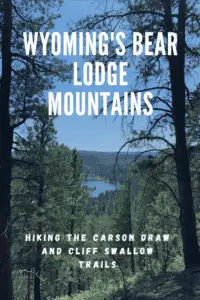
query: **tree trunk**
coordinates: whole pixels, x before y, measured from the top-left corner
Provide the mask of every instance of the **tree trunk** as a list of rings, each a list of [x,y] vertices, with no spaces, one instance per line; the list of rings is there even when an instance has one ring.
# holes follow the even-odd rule
[[[29,266],[28,270],[27,281],[27,293],[26,300],[31,300],[31,269]]]
[[[40,242],[37,242],[36,256],[35,267],[34,289],[34,299],[37,300],[41,300],[41,281],[40,277],[41,275],[42,255],[42,242],[38,241]],[[44,173],[41,173],[40,178],[39,189],[38,208],[40,208],[43,206],[44,198]],[[41,217],[41,213],[39,212],[38,232],[38,234],[42,234],[42,223],[40,219]],[[42,131],[41,144],[43,147],[44,139],[44,131]],[[42,158],[42,163],[43,161],[43,156]]]
[[[169,58],[171,78],[172,97],[173,117],[175,129],[176,147],[175,155],[180,199],[180,213],[181,229],[183,246],[184,260],[186,268],[200,264],[200,255],[196,230],[196,220],[194,208],[189,162],[189,158],[186,140],[185,125],[185,100],[186,102],[185,93],[185,24],[186,0],[179,0],[179,9],[178,32],[178,56]],[[170,1],[165,1],[166,26],[168,31],[172,31],[173,27],[171,19],[171,12]]]
[[[128,202],[129,206],[128,218],[129,226],[129,234],[132,234],[133,230],[132,229],[132,210],[131,199],[132,201],[131,196],[131,189],[130,176],[128,179],[128,190],[129,194],[128,196],[129,204]],[[132,253],[130,258],[131,262],[131,271],[133,275],[135,272],[135,263],[133,250],[134,246],[133,241],[130,241],[130,245],[131,251]]]
[[[40,286],[41,266],[41,258],[42,244],[43,243],[39,242],[37,244],[36,256],[35,271],[34,286],[34,299],[37,300],[41,300],[41,291]]]
[[[9,113],[9,105],[11,81],[11,45],[12,23],[12,0],[3,0],[3,17],[2,40],[2,72],[0,92],[0,299],[8,300],[13,299],[11,271],[10,242],[10,194],[11,172],[11,160],[12,138],[12,130],[10,126]]]
[[[70,277],[71,277],[68,284],[68,296],[71,296],[73,292],[73,285],[74,269],[72,265],[70,268]],[[74,232],[74,220],[75,208],[73,204],[72,208],[71,217],[70,232],[73,236]],[[73,183],[74,185],[74,182]]]

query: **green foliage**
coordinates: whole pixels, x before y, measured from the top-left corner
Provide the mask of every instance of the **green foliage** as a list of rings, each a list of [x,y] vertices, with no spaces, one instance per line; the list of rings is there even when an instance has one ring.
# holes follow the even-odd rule
[[[14,268],[13,273],[15,278],[14,282],[15,294],[19,293],[21,298],[33,295],[33,286],[38,278],[40,279],[39,288],[42,292],[42,297],[46,298],[48,296],[53,297],[59,293],[63,293],[68,287],[70,268],[71,263],[77,265],[76,260],[65,255],[57,256],[42,255],[42,249],[52,247],[61,247],[65,252],[67,244],[62,240],[58,243],[42,242],[25,242],[25,234],[31,233],[44,234],[42,233],[63,234],[72,230],[73,225],[73,232],[81,232],[82,225],[84,221],[83,209],[87,195],[86,191],[82,188],[82,183],[84,179],[81,173],[82,164],[81,159],[76,150],[69,150],[65,145],[58,145],[56,138],[56,133],[52,118],[48,116],[46,107],[42,106],[32,127],[28,127],[27,139],[20,139],[17,141],[18,145],[18,151],[14,156],[14,162],[12,192],[12,203],[13,207],[12,222],[12,248]],[[19,289],[18,280],[23,283],[23,288]],[[55,280],[55,285],[50,283]]]
[[[85,151],[78,151],[83,159],[83,172],[89,176],[87,177],[98,178],[103,179],[103,180],[115,183],[122,184],[124,183],[124,179],[126,175],[129,166],[140,153],[133,152],[128,154],[123,152],[120,153],[117,162],[116,159],[117,153],[113,152],[105,152]],[[141,158],[144,159],[148,156],[142,155]]]

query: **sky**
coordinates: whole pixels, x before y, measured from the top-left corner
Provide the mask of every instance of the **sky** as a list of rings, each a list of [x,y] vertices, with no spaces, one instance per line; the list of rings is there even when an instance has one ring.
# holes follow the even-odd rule
[[[95,119],[93,117],[85,115],[83,116],[78,116],[75,113],[71,116],[61,115],[56,120],[56,126],[58,138],[58,142],[66,144],[69,148],[75,148],[79,150],[102,151],[118,151],[125,141],[125,137],[121,128],[121,116],[117,117],[117,119],[108,115],[106,116],[100,116]],[[100,12],[99,8],[103,8],[98,1],[84,0],[65,0],[60,12],[61,12],[62,16],[56,23],[54,31],[58,31],[61,33],[69,30],[67,24],[73,24],[83,17],[96,12]],[[79,90],[75,86],[74,88],[73,83],[61,83],[57,82],[54,92],[64,92],[70,91],[74,92]],[[114,89],[106,85],[102,87],[104,91],[123,91],[122,87],[116,87]],[[103,90],[93,86],[87,90],[93,92]],[[73,60],[81,62],[82,58],[73,57]],[[140,120],[137,126],[140,126]]]
[[[76,114],[69,116],[63,115],[56,118],[55,124],[57,131],[58,142],[64,144],[70,148],[75,148],[79,150],[98,151],[118,151],[127,140],[127,137],[122,129],[122,117],[113,117],[108,114],[107,116],[100,116],[94,119],[93,117],[85,115],[80,117]],[[116,0],[65,0],[59,12],[62,16],[57,20],[53,31],[62,33],[66,31],[70,31],[70,27],[74,27],[75,23],[86,16],[95,14],[96,13],[102,13],[105,8],[105,3],[112,8],[113,4],[116,9]],[[131,67],[127,74],[129,84],[129,87],[123,87],[119,86],[115,87],[111,87],[106,84],[102,87],[95,87],[94,85],[89,87],[78,87],[73,85],[73,79],[71,83],[67,82],[55,82],[55,88],[54,93],[61,92],[63,95],[67,92],[85,91],[96,92],[106,91],[107,92],[120,92],[121,94],[125,91],[131,91],[131,86],[135,86],[135,78],[134,74],[135,70]],[[148,118],[143,116],[137,116],[134,121],[134,129],[141,130],[145,130],[147,126]],[[194,76],[190,77],[187,81],[188,86],[194,87],[199,81],[199,67],[196,71],[198,79]],[[69,63],[78,62],[81,67],[84,62],[82,58],[83,57],[71,56],[69,57],[65,57]],[[165,134],[165,138],[174,143],[174,137],[170,135],[170,131],[161,132]],[[162,148],[163,144],[155,142],[155,147]],[[146,149],[130,149],[128,150],[132,151],[146,150]],[[46,90],[45,94],[48,101],[48,93]],[[126,32],[126,29],[119,29],[122,31]],[[101,31],[106,31],[103,27]],[[122,150],[126,151],[127,147]],[[164,73],[161,77],[165,77]],[[156,113],[154,110],[154,117]]]

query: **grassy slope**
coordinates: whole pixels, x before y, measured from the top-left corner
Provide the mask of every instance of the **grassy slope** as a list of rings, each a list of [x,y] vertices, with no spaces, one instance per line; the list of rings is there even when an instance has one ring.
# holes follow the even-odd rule
[[[130,279],[127,288],[127,290],[123,289],[119,289],[118,291],[111,291],[111,288],[107,289],[103,289],[99,291],[92,290],[81,293],[80,294],[70,298],[68,297],[61,298],[58,300],[67,300],[71,299],[76,300],[188,300],[192,299],[199,300],[200,298],[200,270],[197,274],[197,272],[191,273],[187,272],[177,273],[172,273],[160,276],[154,277],[148,280],[146,279],[135,280],[134,278]]]

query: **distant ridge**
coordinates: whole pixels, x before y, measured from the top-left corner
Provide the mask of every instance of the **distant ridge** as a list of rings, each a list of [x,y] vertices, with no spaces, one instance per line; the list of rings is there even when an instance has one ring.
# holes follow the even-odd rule
[[[140,155],[140,154],[143,156],[147,156],[151,155],[153,156],[157,154],[157,152],[153,151],[151,151],[141,154],[142,153],[138,151],[121,151],[119,154],[119,155],[124,156],[130,156],[134,157]],[[108,155],[117,155],[118,152],[116,151],[100,151],[84,150],[76,150],[81,154],[91,154]]]
[[[135,163],[135,159],[138,155],[139,160],[144,160],[151,156],[155,156],[157,152],[146,152],[143,154],[140,152],[120,152],[118,156],[117,165],[116,164],[117,152],[111,152],[107,151],[105,152],[97,151],[77,150],[83,160],[83,173],[84,173],[92,177],[99,177],[109,181],[109,182],[114,183],[118,182],[119,183],[123,183],[128,169],[130,165]]]

